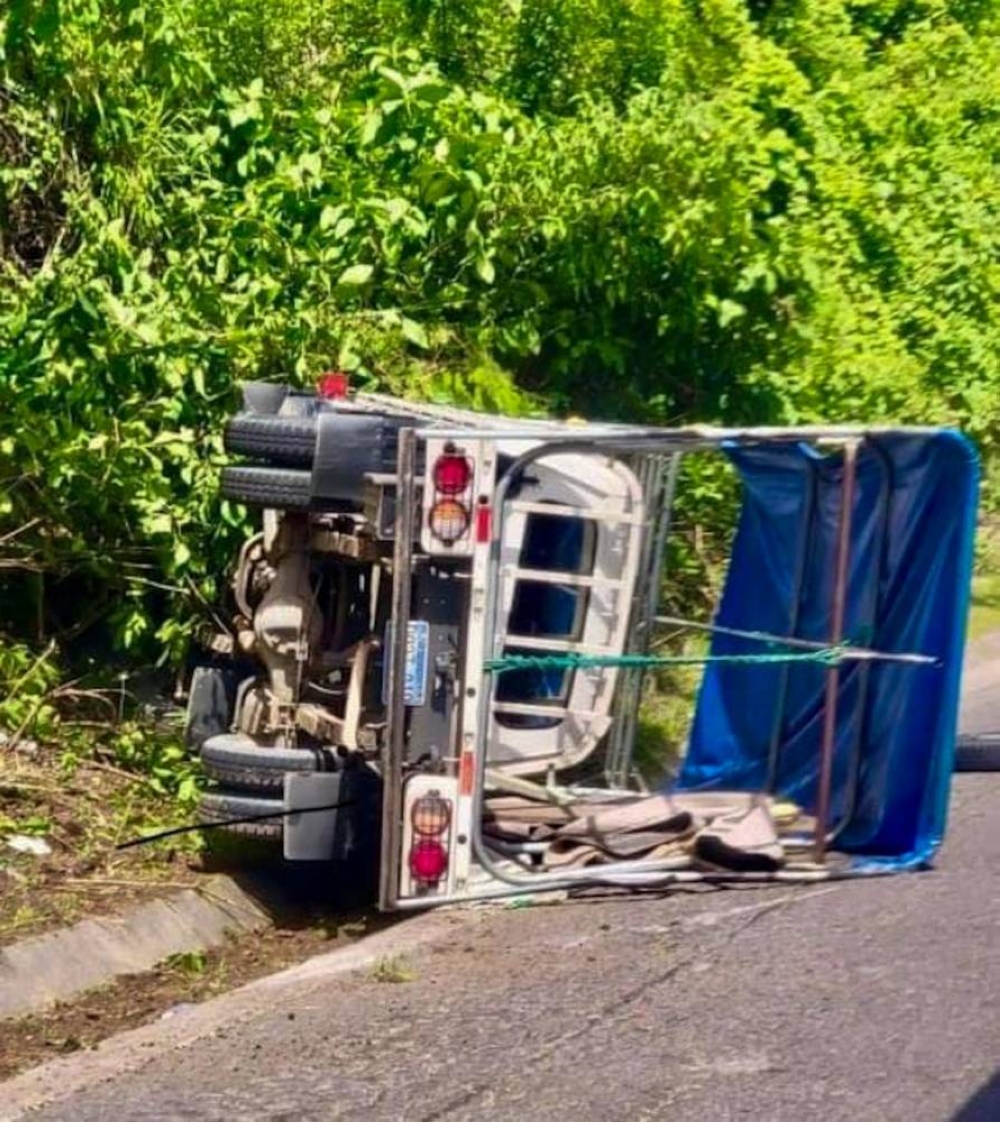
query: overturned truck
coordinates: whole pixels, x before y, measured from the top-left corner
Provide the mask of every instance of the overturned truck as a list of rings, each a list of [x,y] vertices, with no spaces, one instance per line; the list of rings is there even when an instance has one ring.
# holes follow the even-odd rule
[[[341,376],[325,376],[314,394],[261,383],[245,386],[243,409],[226,426],[227,449],[249,461],[223,470],[222,489],[228,500],[263,508],[262,530],[244,544],[234,576],[234,627],[215,640],[215,664],[195,673],[188,723],[215,787],[202,797],[201,821],[280,843],[288,860],[333,860],[342,878],[375,876],[384,910],[593,886],[639,889],[692,881],[825,879],[915,868],[929,863],[944,835],[972,559],[978,471],[975,452],[959,433],[929,428],[672,429],[505,419],[348,391]],[[678,619],[661,612],[672,517],[684,456],[722,456],[739,476],[742,502],[722,597],[711,620]],[[639,709],[651,675],[680,662],[704,667],[688,744],[678,772],[651,790],[632,763]],[[706,652],[671,654],[663,636],[694,630],[710,639]]]

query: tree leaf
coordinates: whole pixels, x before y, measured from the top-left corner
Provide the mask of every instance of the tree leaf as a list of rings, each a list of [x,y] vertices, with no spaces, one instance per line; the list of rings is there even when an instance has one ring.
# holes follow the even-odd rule
[[[429,339],[423,326],[415,320],[403,317],[401,321],[401,330],[404,337],[407,341],[420,348],[425,349],[429,348]]]
[[[475,270],[478,277],[487,285],[492,285],[495,280],[495,268],[492,259],[484,253],[477,255],[475,266]]]
[[[338,285],[346,287],[355,287],[362,286],[368,283],[374,272],[373,266],[368,264],[356,264],[347,268],[340,276],[337,281]]]
[[[728,299],[723,299],[719,302],[717,315],[719,326],[723,328],[727,327],[733,321],[746,315],[747,311],[746,307],[742,304]]]

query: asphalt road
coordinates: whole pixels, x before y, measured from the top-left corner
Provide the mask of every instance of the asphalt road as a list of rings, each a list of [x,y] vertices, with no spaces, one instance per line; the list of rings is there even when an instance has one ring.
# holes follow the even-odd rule
[[[978,639],[970,645],[963,680],[963,692],[961,714],[961,726],[964,731],[971,733],[1000,732],[1000,632],[996,632]]]
[[[377,981],[371,972],[326,978],[322,971],[257,1003],[245,1019],[191,1043],[147,1044],[148,1063],[130,1074],[105,1066],[106,1080],[53,1103],[34,1118],[79,1122],[184,1119],[210,1120],[447,1119],[697,1120],[995,1122],[1000,1111],[1000,773],[956,777],[950,835],[934,872],[800,889],[739,890],[465,913],[445,928],[446,938],[410,953],[407,982]],[[977,695],[975,721],[1000,723],[1000,661],[991,670],[994,702]],[[58,1069],[49,1082],[57,1094]]]

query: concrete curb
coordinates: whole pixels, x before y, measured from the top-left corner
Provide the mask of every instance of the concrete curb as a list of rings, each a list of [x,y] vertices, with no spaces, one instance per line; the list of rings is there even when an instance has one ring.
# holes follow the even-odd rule
[[[258,931],[273,922],[268,909],[230,878],[217,875],[195,888],[181,890],[136,907],[121,916],[85,919],[74,926],[25,940],[0,950],[0,1019],[33,1012],[123,975],[146,971],[173,954],[199,951],[221,944],[229,933]]]
[[[279,1007],[287,994],[315,988],[318,981],[368,968],[387,957],[408,954],[453,934],[457,926],[470,922],[477,913],[469,909],[429,911],[365,938],[352,945],[323,954],[278,973],[260,979],[207,1002],[185,1008],[148,1025],[111,1037],[93,1050],[53,1060],[0,1084],[0,1122],[14,1122],[28,1112],[77,1094],[97,1084],[138,1069],[168,1051],[181,1050],[214,1033]]]

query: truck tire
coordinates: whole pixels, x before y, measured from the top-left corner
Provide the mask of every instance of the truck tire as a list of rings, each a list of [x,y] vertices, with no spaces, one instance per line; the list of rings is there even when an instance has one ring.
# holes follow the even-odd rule
[[[228,421],[224,431],[224,445],[227,451],[278,465],[311,467],[316,440],[316,427],[313,419],[306,417],[267,416],[240,414]]]
[[[311,475],[310,471],[262,467],[229,466],[222,469],[221,492],[224,497],[238,503],[276,509],[306,510],[310,507],[311,493]]]
[[[276,818],[234,824],[218,828],[227,833],[279,843],[283,840],[283,799],[257,797],[224,791],[214,791],[201,794],[198,809],[198,819],[201,824],[208,825],[234,818],[247,817],[274,812]]]
[[[996,733],[972,734],[959,735],[956,742],[955,770],[966,772],[983,772],[1000,771],[1000,732]]]
[[[328,748],[291,748],[262,746],[245,733],[224,733],[205,740],[201,747],[201,758],[205,774],[218,781],[229,790],[265,794],[271,797],[283,798],[284,777],[287,772],[307,773],[336,770],[336,759]]]

